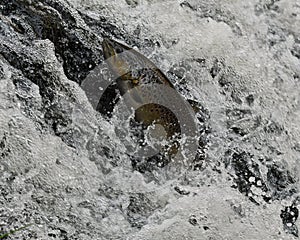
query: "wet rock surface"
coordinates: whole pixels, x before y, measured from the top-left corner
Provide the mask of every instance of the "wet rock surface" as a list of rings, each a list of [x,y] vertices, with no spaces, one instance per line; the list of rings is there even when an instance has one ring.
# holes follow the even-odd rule
[[[2,0],[0,7],[0,235],[29,224],[33,224],[5,239],[267,239],[298,239],[299,222],[300,100],[300,5],[294,0],[259,0],[252,2],[236,1],[118,1]],[[135,47],[159,66],[182,95],[198,108],[197,120],[200,136],[198,152],[195,159],[188,159],[186,169],[174,173],[169,171],[168,165],[158,165],[159,161],[139,162],[128,155],[122,142],[115,133],[115,126],[121,124],[111,116],[103,116],[92,107],[80,85],[93,70],[104,61],[101,43],[106,36]],[[105,99],[109,109],[110,92]]]

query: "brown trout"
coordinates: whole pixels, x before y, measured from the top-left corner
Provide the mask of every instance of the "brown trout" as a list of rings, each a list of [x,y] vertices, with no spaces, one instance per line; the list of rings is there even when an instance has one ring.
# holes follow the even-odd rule
[[[187,110],[186,105],[182,104],[176,95],[180,95],[175,90],[174,86],[162,72],[147,58],[133,49],[113,40],[104,39],[102,45],[105,59],[117,82],[117,87],[121,95],[124,95],[130,91],[129,99],[127,104],[131,107],[135,108],[135,120],[147,127],[153,124],[158,124],[162,125],[164,129],[170,144],[164,148],[164,151],[170,158],[178,152],[179,145],[179,141],[182,131],[179,119],[177,117],[173,110],[179,111],[181,115],[185,116],[191,113],[190,109]],[[145,91],[144,86],[150,86],[150,90]],[[169,89],[172,91],[167,91],[164,89]]]

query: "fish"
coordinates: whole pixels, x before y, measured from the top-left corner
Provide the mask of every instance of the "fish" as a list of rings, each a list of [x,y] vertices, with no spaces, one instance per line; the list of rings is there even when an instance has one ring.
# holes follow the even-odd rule
[[[127,100],[128,107],[133,107],[135,111],[134,115],[137,122],[142,124],[146,128],[154,124],[158,124],[163,127],[169,143],[162,151],[170,159],[177,154],[180,146],[179,142],[182,132],[182,127],[179,120],[174,111],[178,107],[183,115],[189,115],[193,118],[193,112],[185,105],[180,102],[182,98],[178,98],[179,94],[172,83],[166,76],[153,62],[137,51],[121,43],[111,39],[105,38],[102,43],[102,47],[105,60],[116,81],[116,86],[121,96],[128,95]],[[144,88],[150,86],[147,92]],[[166,93],[166,89],[168,89],[169,94]]]

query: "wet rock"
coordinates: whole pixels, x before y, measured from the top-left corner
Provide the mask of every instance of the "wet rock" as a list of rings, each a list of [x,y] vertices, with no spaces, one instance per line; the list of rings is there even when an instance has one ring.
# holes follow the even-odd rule
[[[300,43],[295,43],[291,51],[292,55],[299,59],[300,59]]]
[[[59,64],[56,57],[60,60],[67,77],[73,81],[80,83],[94,66],[102,60],[101,39],[90,30],[78,14],[67,4],[57,1],[33,1],[30,3],[27,1],[15,1],[11,2],[3,1],[1,6],[5,15],[6,22],[4,23],[6,31],[1,41],[1,53],[12,66],[21,71],[21,76],[15,80],[16,87],[22,91],[30,91],[30,83],[27,83],[27,90],[25,86],[26,82],[25,78],[37,85],[42,98],[42,105],[44,117],[48,125],[52,128],[56,135],[60,136],[68,145],[73,146],[71,123],[71,107],[66,106],[72,102],[72,93],[64,87],[59,78],[61,73],[52,70]],[[15,31],[13,27],[16,21],[11,20],[19,13],[18,23],[28,30],[21,33]],[[22,99],[22,102],[28,107],[24,110],[28,112],[31,106],[28,99]],[[11,34],[16,37],[11,42],[7,36]],[[65,96],[65,104],[61,96]]]
[[[195,215],[191,215],[189,219],[189,223],[194,226],[196,226],[198,223]]]
[[[286,197],[291,196],[297,192],[297,187],[296,189],[295,183],[299,180],[289,171],[288,171],[283,163],[274,163],[268,168],[267,177],[268,183],[273,193],[273,199],[281,199]]]
[[[235,184],[232,187],[236,188],[242,193],[249,197],[249,200],[257,204],[259,203],[255,199],[256,195],[253,191],[253,187],[261,189],[265,194],[268,190],[266,185],[262,177],[260,170],[259,165],[253,161],[253,156],[246,152],[235,152],[230,155],[231,157],[230,162],[226,162],[226,166],[233,169],[235,175],[234,180]],[[230,154],[231,150],[226,153]]]
[[[189,195],[190,193],[190,191],[185,190],[177,186],[173,188],[175,189],[174,190],[180,194],[181,195]]]
[[[136,7],[138,4],[138,0],[126,0],[126,2],[129,6]]]
[[[129,201],[129,205],[127,208],[127,213],[128,219],[132,226],[135,227],[140,228],[146,224],[147,224],[147,217],[150,216],[156,207],[156,204],[152,202],[143,194],[139,194],[131,196],[130,197]]]
[[[213,65],[211,69],[210,68],[210,73],[213,79],[214,78],[224,69],[224,63],[221,63],[223,62],[218,60],[218,59],[215,59],[213,63]],[[224,83],[224,81],[223,83],[220,79],[219,81],[219,84],[222,86],[226,85]]]
[[[4,133],[4,134],[0,142],[0,146],[1,154],[0,153],[1,158],[4,158],[8,156],[11,151],[9,148],[8,146],[7,148],[7,133]]]
[[[257,15],[259,15],[266,11],[278,11],[278,5],[276,3],[280,0],[260,0],[255,6],[255,11]]]
[[[251,94],[247,96],[246,99],[247,103],[249,106],[253,106],[254,100],[255,100],[253,94]]]
[[[274,46],[274,45],[285,41],[286,40],[285,35],[286,35],[284,31],[281,29],[275,26],[270,26],[268,30],[268,41],[270,46]]]
[[[283,126],[281,126],[277,123],[273,121],[271,121],[264,127],[264,131],[267,133],[275,134],[276,135],[280,135],[284,130]]]
[[[289,233],[294,235],[294,236],[298,237],[298,229],[295,223],[298,218],[299,214],[299,211],[297,207],[295,206],[288,206],[290,207],[285,207],[283,211],[282,209],[281,212],[280,216],[284,225],[284,227],[285,231]]]
[[[57,1],[33,1],[30,3],[27,1],[15,1],[13,2],[7,1],[2,2],[5,13],[7,19],[13,18],[15,11],[22,11],[22,19],[18,20],[31,31],[34,35],[30,34],[26,34],[22,36],[29,41],[41,39],[49,39],[54,44],[56,52],[59,55],[63,62],[64,71],[67,77],[75,81],[80,83],[91,69],[102,59],[102,51],[100,48],[101,39],[90,31],[78,14],[67,4]]]

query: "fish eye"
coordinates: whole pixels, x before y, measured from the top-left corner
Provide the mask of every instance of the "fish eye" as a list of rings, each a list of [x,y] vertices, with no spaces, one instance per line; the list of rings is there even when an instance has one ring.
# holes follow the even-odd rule
[[[122,53],[123,49],[122,48],[117,46],[115,49],[116,53]]]

